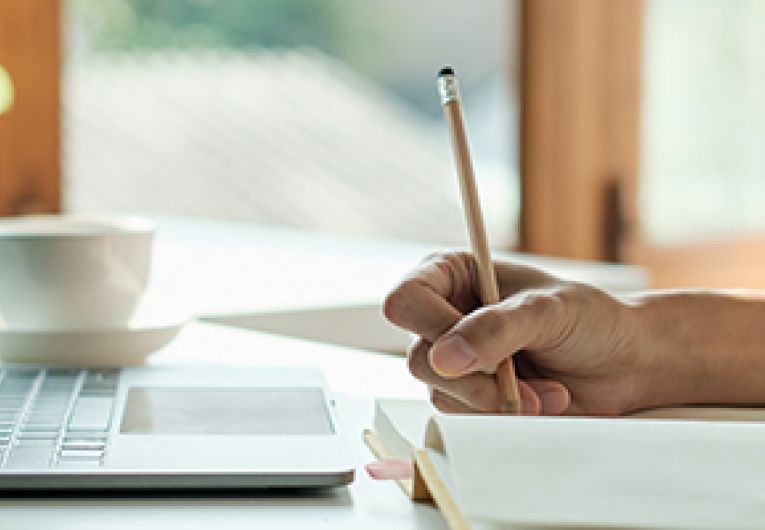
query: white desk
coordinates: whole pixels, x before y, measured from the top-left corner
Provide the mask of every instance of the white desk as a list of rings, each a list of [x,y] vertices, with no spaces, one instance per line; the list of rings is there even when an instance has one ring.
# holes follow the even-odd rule
[[[374,396],[425,397],[425,388],[409,375],[402,358],[297,340],[212,324],[192,323],[175,341],[154,355],[149,362],[155,364],[189,363],[315,365],[323,369],[337,397],[341,417],[354,435],[351,443],[358,466],[356,481],[349,487],[303,495],[269,494],[228,497],[73,499],[0,499],[0,529],[69,529],[84,530],[237,528],[428,529],[445,529],[439,513],[429,506],[409,503],[395,484],[372,482],[360,467],[372,458],[361,440],[361,430],[371,423]],[[226,223],[162,220],[156,247],[151,295],[176,306],[190,309],[196,314],[216,317],[278,309],[287,310],[343,304],[374,306],[397,279],[431,249],[418,245],[341,240],[329,237],[309,237],[295,233],[257,229]],[[647,280],[639,269],[587,265],[530,258],[565,275],[595,282],[615,291],[645,288]]]

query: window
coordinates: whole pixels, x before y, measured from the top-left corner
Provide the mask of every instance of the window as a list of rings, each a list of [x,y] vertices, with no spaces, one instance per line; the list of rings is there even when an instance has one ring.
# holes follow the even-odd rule
[[[513,244],[518,207],[514,82],[511,78],[513,4],[504,0],[451,0],[358,2],[351,0],[224,0],[68,0],[64,98],[64,208],[71,211],[109,210],[203,216],[358,235],[457,243],[465,242],[465,232],[452,162],[435,89],[435,74],[443,62],[453,62],[462,81],[469,131],[493,243],[498,246]]]
[[[641,202],[643,230],[649,240],[662,245],[765,230],[765,95],[765,3],[758,0],[651,0],[646,3]]]

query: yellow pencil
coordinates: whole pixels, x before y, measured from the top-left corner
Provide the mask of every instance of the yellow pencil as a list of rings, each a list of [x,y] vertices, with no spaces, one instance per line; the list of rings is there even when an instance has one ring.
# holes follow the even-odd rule
[[[452,68],[447,66],[440,70],[438,76],[438,85],[441,102],[449,131],[461,192],[463,206],[467,222],[471,246],[478,267],[480,299],[484,306],[498,303],[500,298],[483,220],[465,129],[457,81]],[[521,414],[521,402],[512,357],[497,367],[496,376],[503,397],[502,412],[514,414]]]

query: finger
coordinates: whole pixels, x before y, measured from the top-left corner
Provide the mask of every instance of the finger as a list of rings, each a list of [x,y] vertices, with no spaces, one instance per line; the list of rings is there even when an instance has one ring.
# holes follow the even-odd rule
[[[471,414],[478,413],[496,413],[500,412],[500,408],[482,411],[474,409],[462,401],[459,396],[453,396],[446,392],[433,387],[431,390],[431,401],[440,412],[453,413]],[[519,381],[519,391],[522,406],[521,409],[523,415],[541,415],[543,406],[539,396],[535,390],[528,384],[524,381]]]
[[[469,374],[459,378],[445,379],[439,376],[431,366],[428,358],[429,342],[419,339],[408,351],[408,367],[413,376],[427,384],[458,399],[476,411],[483,412],[496,412],[500,410],[501,398],[494,376],[482,373]]]
[[[412,279],[405,282],[395,291],[387,296],[384,306],[384,314],[389,321],[432,342],[452,327],[464,316],[446,300],[437,293],[427,284],[418,279]]]
[[[428,359],[428,350],[431,344],[419,339],[410,349],[408,353],[408,363],[410,371],[414,376],[430,386],[432,392],[436,390],[451,397],[470,409],[474,413],[498,413],[501,409],[501,405],[504,400],[494,376],[482,373],[475,373],[456,378],[445,379],[439,376],[432,368]],[[543,409],[540,397],[525,381],[519,381],[519,390],[522,402],[522,413],[526,415],[538,415]]]
[[[471,267],[472,259],[466,253],[455,253],[428,258],[415,270],[410,274],[386,297],[383,308],[386,318],[394,324],[432,341],[449,329],[462,317],[464,313],[478,305],[478,300],[474,294]]]
[[[435,290],[446,299],[459,311],[464,314],[472,310],[480,304],[478,269],[474,256],[467,252],[450,252],[446,253],[437,253],[428,257],[423,261],[418,270],[425,278],[431,281]]]
[[[550,380],[537,380],[526,380],[525,382],[528,386],[538,397],[540,408],[537,414],[548,415],[559,415],[564,413],[571,405],[571,396],[569,391],[561,382]]]
[[[476,410],[459,400],[446,393],[435,388],[431,388],[430,395],[430,399],[432,403],[440,412],[449,413],[468,414],[481,412]]]
[[[519,394],[521,399],[521,415],[535,416],[541,414],[542,407],[539,396],[526,381],[518,381]]]
[[[533,291],[519,294],[500,303],[482,308],[461,319],[450,331],[435,341],[430,351],[430,359],[433,367],[442,377],[456,377],[481,370],[493,372],[500,363],[521,349],[535,349],[552,347],[561,341],[566,327],[566,317],[562,302],[553,294],[542,291]]]

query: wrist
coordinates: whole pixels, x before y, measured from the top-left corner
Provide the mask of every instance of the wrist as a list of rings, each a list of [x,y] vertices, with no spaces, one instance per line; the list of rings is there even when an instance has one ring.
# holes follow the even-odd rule
[[[635,297],[630,304],[635,315],[637,334],[637,355],[646,363],[642,371],[643,382],[642,401],[648,407],[684,404],[765,404],[765,386],[762,382],[765,369],[765,300],[762,293],[725,291],[680,291],[659,291]]]
[[[647,408],[708,402],[708,398],[704,395],[705,383],[713,374],[706,373],[709,369],[709,362],[702,357],[706,354],[693,343],[697,340],[687,319],[690,315],[683,315],[685,302],[674,295],[665,296],[657,293],[634,296],[628,303],[634,332],[634,351],[637,361],[637,394],[636,399],[638,408]]]

